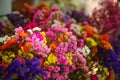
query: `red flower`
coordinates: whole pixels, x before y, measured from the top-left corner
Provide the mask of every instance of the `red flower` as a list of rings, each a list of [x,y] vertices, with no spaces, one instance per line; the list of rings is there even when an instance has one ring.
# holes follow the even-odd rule
[[[90,78],[92,80],[98,80],[98,77],[95,75],[91,75]]]

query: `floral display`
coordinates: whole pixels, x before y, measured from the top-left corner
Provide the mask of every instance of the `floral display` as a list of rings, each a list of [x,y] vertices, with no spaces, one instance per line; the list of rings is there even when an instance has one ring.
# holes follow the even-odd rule
[[[0,49],[1,55],[1,68],[3,67],[2,71],[3,70],[5,70],[1,74],[5,80],[9,79],[13,79],[15,75],[18,78],[22,78],[26,80],[30,79],[34,79],[39,77],[45,79],[45,80],[52,79],[65,80],[70,78],[69,75],[71,73],[78,70],[83,73],[81,74],[85,74],[88,72],[88,68],[86,64],[86,60],[84,56],[81,54],[77,48],[78,44],[77,39],[72,33],[67,30],[68,29],[61,26],[62,25],[57,26],[56,23],[52,25],[51,26],[46,32],[40,30],[40,28],[35,26],[38,26],[34,23],[36,22],[31,22],[25,25],[24,28],[20,27],[16,28],[15,31],[15,36],[9,39],[1,45]],[[36,70],[33,71],[32,69],[32,65]],[[8,72],[6,73],[5,71],[7,70]],[[19,68],[17,67],[18,65],[19,67]]]
[[[86,16],[85,14],[78,11],[74,11],[71,13],[66,13],[62,12],[59,7],[55,6],[48,7],[45,3],[42,2],[36,6],[31,6],[25,2],[25,8],[17,12],[19,13],[11,13],[6,15],[5,24],[0,23],[0,32],[2,37],[4,36],[3,40],[0,43],[0,79],[5,80],[113,80],[116,74],[120,74],[120,63],[119,59],[120,55],[120,49],[119,32],[116,38],[112,39],[115,32],[119,27],[119,18],[115,18],[120,14],[117,11],[118,7],[117,3],[113,3],[109,2],[103,2],[103,6],[100,10],[93,12],[92,16]],[[104,21],[101,15],[105,16]],[[108,11],[105,14],[105,10]],[[112,33],[111,30],[115,30]]]

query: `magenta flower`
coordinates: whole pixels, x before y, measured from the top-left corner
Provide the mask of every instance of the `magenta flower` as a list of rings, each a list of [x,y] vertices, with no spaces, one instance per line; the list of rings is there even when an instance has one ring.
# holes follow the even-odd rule
[[[30,22],[23,27],[23,28],[26,33],[28,29],[32,29],[39,26],[37,24],[36,22]]]
[[[57,37],[54,32],[50,31],[48,31],[47,30],[46,35],[51,37],[49,38],[52,40],[56,40]]]
[[[90,76],[91,80],[99,80],[97,76],[96,75],[92,75]]]

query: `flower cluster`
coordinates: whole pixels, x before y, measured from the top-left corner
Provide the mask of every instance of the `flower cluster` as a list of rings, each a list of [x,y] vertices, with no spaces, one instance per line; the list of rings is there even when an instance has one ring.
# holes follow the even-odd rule
[[[112,49],[112,47],[110,41],[110,36],[106,34],[98,34],[95,30],[95,29],[88,25],[86,25],[82,26],[75,23],[70,23],[65,26],[76,35],[79,43],[79,47],[78,45],[77,48],[84,56],[85,58],[86,56],[87,64],[89,69],[88,73],[91,77],[89,78],[93,79],[91,78],[96,77],[96,79],[94,80],[100,79],[104,80],[109,74],[108,70],[105,65],[104,65],[100,63],[104,63],[104,61],[100,60],[104,58],[102,56],[104,55],[98,55],[101,54],[101,52],[99,52],[100,49],[99,48],[101,47],[103,51],[113,50]],[[106,52],[103,52],[102,52],[102,54],[104,54],[105,56]],[[110,55],[109,51],[108,54],[109,55]],[[106,55],[105,59],[107,57]]]
[[[25,17],[25,16],[22,15],[18,13],[10,13],[12,14],[7,14],[6,18],[7,16],[7,18],[14,27],[22,26],[26,24],[28,22]]]
[[[119,39],[111,39],[111,36],[107,34],[104,34],[107,31],[101,31],[100,33],[104,33],[100,35],[99,31],[94,28],[94,26],[101,27],[106,25],[111,27],[111,25],[117,27],[118,29],[119,19],[112,21],[114,23],[108,23],[115,15],[111,16],[108,14],[113,14],[111,10],[107,8],[109,8],[110,4],[102,7],[106,7],[103,11],[102,15],[106,9],[108,9],[106,13],[105,14],[106,17],[104,17],[107,22],[100,24],[96,25],[95,21],[91,26],[92,19],[94,21],[94,19],[95,13],[92,14],[94,15],[91,19],[90,24],[82,21],[87,20],[87,17],[83,14],[75,11],[74,10],[72,14],[68,15],[66,13],[65,18],[62,14],[59,8],[55,6],[49,8],[45,3],[41,3],[37,6],[31,6],[27,4],[25,4],[25,10],[21,10],[19,14],[14,13],[10,14],[7,15],[8,21],[7,26],[5,26],[5,30],[6,29],[8,33],[12,31],[11,38],[10,36],[4,40],[0,44],[0,78],[2,79],[9,80],[13,79],[32,80],[42,79],[47,80],[85,80],[89,79],[94,80],[105,80],[109,75],[112,80],[114,72],[116,73],[120,73],[120,67],[119,69],[120,64],[119,60],[120,44]],[[0,31],[4,31],[4,26],[0,23]],[[116,14],[118,13],[116,12],[118,8],[116,8],[114,12]],[[99,14],[96,14],[97,17],[102,14],[97,13]],[[70,17],[71,16],[76,19],[75,20]],[[79,24],[79,22],[83,22],[83,24]],[[114,22],[118,22],[117,23],[116,26]],[[103,19],[104,18],[100,16],[102,19],[102,23]],[[107,27],[106,26],[105,30],[109,28]],[[116,3],[114,6],[117,7]]]
[[[1,45],[0,50],[2,57],[1,55],[1,68],[4,68],[1,74],[6,80],[9,79],[13,79],[15,75],[17,78],[21,78],[26,80],[30,79],[39,78],[37,77],[42,78],[46,80],[51,79],[65,80],[70,78],[69,74],[79,70],[79,72],[82,72],[82,74],[86,74],[88,72],[88,68],[86,64],[86,60],[85,58],[77,48],[78,44],[77,38],[74,35],[61,25],[55,25],[58,23],[56,20],[55,24],[51,25],[51,26],[46,32],[42,31],[39,27],[38,28],[35,22],[31,22],[27,24],[26,25],[24,28],[20,27],[16,28],[15,31],[15,36],[9,39]],[[4,63],[8,66],[5,67],[2,63]],[[33,72],[33,67],[36,67],[34,71]],[[5,76],[6,70],[8,71],[6,75]],[[35,62],[33,61],[35,58]],[[82,48],[82,47],[83,46],[79,47]]]

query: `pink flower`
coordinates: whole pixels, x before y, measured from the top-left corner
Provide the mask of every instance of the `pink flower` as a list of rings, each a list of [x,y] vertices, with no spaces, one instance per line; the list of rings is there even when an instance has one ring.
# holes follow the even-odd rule
[[[53,40],[56,40],[57,36],[53,33],[55,32],[49,31],[48,32],[47,30],[46,35],[52,37],[49,39]]]
[[[18,33],[22,32],[23,31],[24,31],[22,27],[21,26],[17,28],[15,28],[15,32],[16,38],[20,38],[18,36]]]
[[[38,32],[33,34],[33,35],[37,35],[35,36],[41,40],[43,40],[43,36]]]
[[[89,70],[87,66],[85,66],[83,67],[84,71],[84,72],[88,72]]]
[[[54,67],[53,71],[57,73],[58,72],[60,71],[60,67]]]
[[[58,60],[58,62],[56,63],[66,65],[68,64],[68,58],[67,58],[63,56],[61,56]]]
[[[76,70],[76,66],[74,65],[73,64],[70,70],[71,73],[73,71]]]

